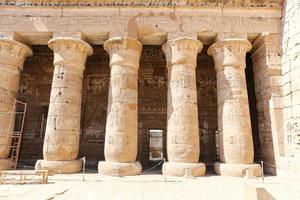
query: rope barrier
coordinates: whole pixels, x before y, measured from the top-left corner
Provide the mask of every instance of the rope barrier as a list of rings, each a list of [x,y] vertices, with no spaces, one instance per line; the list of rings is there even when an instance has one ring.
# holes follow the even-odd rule
[[[276,167],[278,169],[287,169],[287,170],[289,169],[284,167],[278,166],[278,165],[263,161],[255,161],[255,163],[259,163],[262,167],[262,174],[261,172],[262,183],[264,183],[264,174],[263,167],[266,166]],[[92,169],[86,168],[86,158],[84,157],[80,159],[83,160],[82,179],[82,181],[86,181],[85,176],[85,172],[96,173],[98,173],[98,170],[94,170]],[[143,171],[142,174],[149,174],[154,171],[154,170],[165,162],[165,158],[164,160],[162,160],[158,163],[152,167],[149,168]],[[18,167],[26,169],[33,169],[34,171],[35,167],[33,166],[24,164],[10,161],[11,166],[12,165],[16,165]],[[215,165],[215,163],[205,163],[206,166],[211,166]],[[164,173],[164,179],[166,183],[166,176]]]
[[[278,168],[283,169],[289,169],[275,164],[270,163],[265,161],[255,161],[255,163],[261,164],[261,162],[263,162],[264,165],[268,165],[269,166]],[[159,163],[152,167],[143,171],[143,173],[150,171],[154,169],[159,166],[165,162],[164,160],[161,160]],[[10,161],[7,162],[10,162],[12,164],[17,164],[15,165],[21,166],[27,168],[34,168],[34,166],[24,164]],[[85,171],[86,171],[99,172],[97,171],[92,169],[86,168],[85,167]],[[216,164],[214,163],[205,163],[206,166],[213,166]],[[84,157],[82,158],[80,159],[82,159],[86,158]]]
[[[161,160],[159,163],[152,167],[148,169],[143,171],[143,174],[148,174],[150,173],[146,173],[152,171],[153,170],[157,167],[164,163],[164,160]]]
[[[261,164],[261,162],[263,162],[265,166],[266,165],[273,167],[284,169],[288,169],[289,168],[285,168],[281,166],[274,164],[264,161],[255,161],[255,163]],[[164,160],[161,160],[159,163],[152,167],[143,171],[143,172],[147,172],[152,170],[153,169],[154,169],[160,165],[164,163]],[[22,166],[28,168],[34,168],[34,166],[22,164],[20,163],[9,161],[10,162],[12,163],[10,164],[17,164],[18,166]],[[216,164],[214,163],[205,163],[206,166],[213,166]],[[98,172],[98,171],[86,168],[85,167],[85,171],[89,171]],[[82,159],[85,157],[81,158]]]

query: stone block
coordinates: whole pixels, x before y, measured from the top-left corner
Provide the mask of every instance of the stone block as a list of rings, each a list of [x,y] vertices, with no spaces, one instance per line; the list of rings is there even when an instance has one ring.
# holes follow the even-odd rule
[[[190,176],[194,177],[203,176],[205,175],[206,167],[204,163],[192,163],[174,162],[167,162],[165,163],[164,163],[162,168],[163,174],[173,176],[181,176],[181,177],[185,176],[189,177]]]
[[[230,176],[243,177],[245,176],[254,177],[252,176],[257,177],[261,176],[261,168],[260,164],[240,164],[222,163],[215,163],[214,168],[216,174],[223,176]]]
[[[100,161],[98,165],[98,171],[100,174],[114,176],[120,176],[137,175],[141,174],[142,170],[142,166],[141,166],[140,162],[125,163],[115,162],[104,161]]]
[[[49,174],[60,174],[75,173],[80,172],[82,168],[82,160],[57,161],[39,160],[38,160],[35,165],[35,169],[38,170],[48,170]]]

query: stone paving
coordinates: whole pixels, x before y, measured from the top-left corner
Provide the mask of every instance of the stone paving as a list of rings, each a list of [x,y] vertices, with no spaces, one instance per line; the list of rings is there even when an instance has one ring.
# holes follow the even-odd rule
[[[62,175],[49,176],[49,184],[41,185],[35,184],[13,185],[0,185],[0,199],[28,199],[32,200],[39,199],[85,199],[118,200],[137,199],[150,200],[170,199],[174,200],[189,199],[208,199],[213,200],[221,199],[240,200],[245,199],[245,184],[260,186],[264,186],[267,191],[270,192],[274,199],[279,200],[296,200],[300,199],[300,189],[299,180],[292,178],[266,177],[263,185],[260,179],[251,179],[232,177],[225,177],[213,175],[208,175],[198,178],[181,178],[168,176],[165,183],[164,176],[159,174],[154,174],[125,177],[114,177],[104,176],[97,174],[90,173],[85,175],[85,181],[82,181],[82,174]]]

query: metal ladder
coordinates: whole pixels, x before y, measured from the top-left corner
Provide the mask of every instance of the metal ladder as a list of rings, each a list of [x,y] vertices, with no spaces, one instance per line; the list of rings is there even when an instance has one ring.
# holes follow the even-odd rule
[[[10,160],[10,169],[16,169],[18,161],[20,148],[21,143],[25,117],[27,108],[27,103],[22,102],[14,99],[14,103],[12,111],[10,112],[11,116],[10,122],[9,129],[7,129],[6,143],[5,146],[6,152],[9,151],[11,155],[6,159]],[[13,121],[15,121],[14,126],[15,127],[11,127]],[[11,135],[10,133],[13,128],[13,132]],[[11,140],[11,144],[9,144],[10,139]]]

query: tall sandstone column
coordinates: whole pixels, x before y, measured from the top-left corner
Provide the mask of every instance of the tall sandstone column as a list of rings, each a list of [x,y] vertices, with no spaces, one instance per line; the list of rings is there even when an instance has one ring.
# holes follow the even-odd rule
[[[282,81],[281,70],[280,38],[279,34],[273,34],[264,32],[254,40],[251,57],[252,57],[253,77],[255,86],[256,104],[258,115],[259,140],[260,144],[260,157],[266,164],[264,166],[264,172],[275,175],[278,173],[276,167],[280,158],[284,153],[283,119]]]
[[[99,173],[111,175],[117,174],[122,175],[135,175],[141,173],[142,168],[140,163],[136,162],[137,150],[137,105],[138,97],[137,93],[138,87],[138,71],[140,58],[142,49],[142,45],[138,40],[126,37],[118,37],[107,40],[104,44],[104,48],[110,55],[110,69],[111,67],[108,104],[105,141],[105,157],[106,161],[100,161],[98,167]]]
[[[8,158],[10,153],[10,147],[12,140],[13,129],[14,129],[15,114],[13,109],[14,105],[14,101],[18,92],[19,88],[20,74],[23,68],[23,64],[27,56],[32,56],[32,50],[25,45],[12,39],[7,39],[1,38],[0,41],[0,170],[10,168],[11,164]]]
[[[81,101],[82,95],[82,87],[83,73],[87,56],[92,55],[92,47],[87,43],[80,39],[68,37],[58,37],[49,41],[48,45],[54,52],[54,71],[53,78],[47,122],[43,151],[44,160],[38,160],[36,164],[36,169],[47,169],[54,173],[71,173],[81,171],[82,162],[76,159],[78,155],[80,134]]]
[[[167,144],[168,162],[163,165],[163,173],[168,175],[179,176],[189,175],[196,176],[201,176],[205,174],[205,164],[199,162],[200,149],[198,119],[197,102],[196,79],[195,71],[196,67],[197,55],[202,49],[202,43],[195,39],[185,37],[170,40],[163,46],[163,50],[166,56],[168,72],[168,109],[167,114],[168,118],[167,131]]]
[[[222,163],[215,163],[215,169],[216,173],[221,175],[236,176],[244,176],[247,170],[253,175],[260,176],[260,164],[253,164],[254,158],[254,154],[252,134],[247,90],[245,73],[246,61],[246,54],[251,48],[251,44],[248,40],[232,38],[234,39],[221,39],[209,47],[208,52],[209,55],[213,56],[217,75],[218,114],[219,147],[220,149],[220,159]]]

